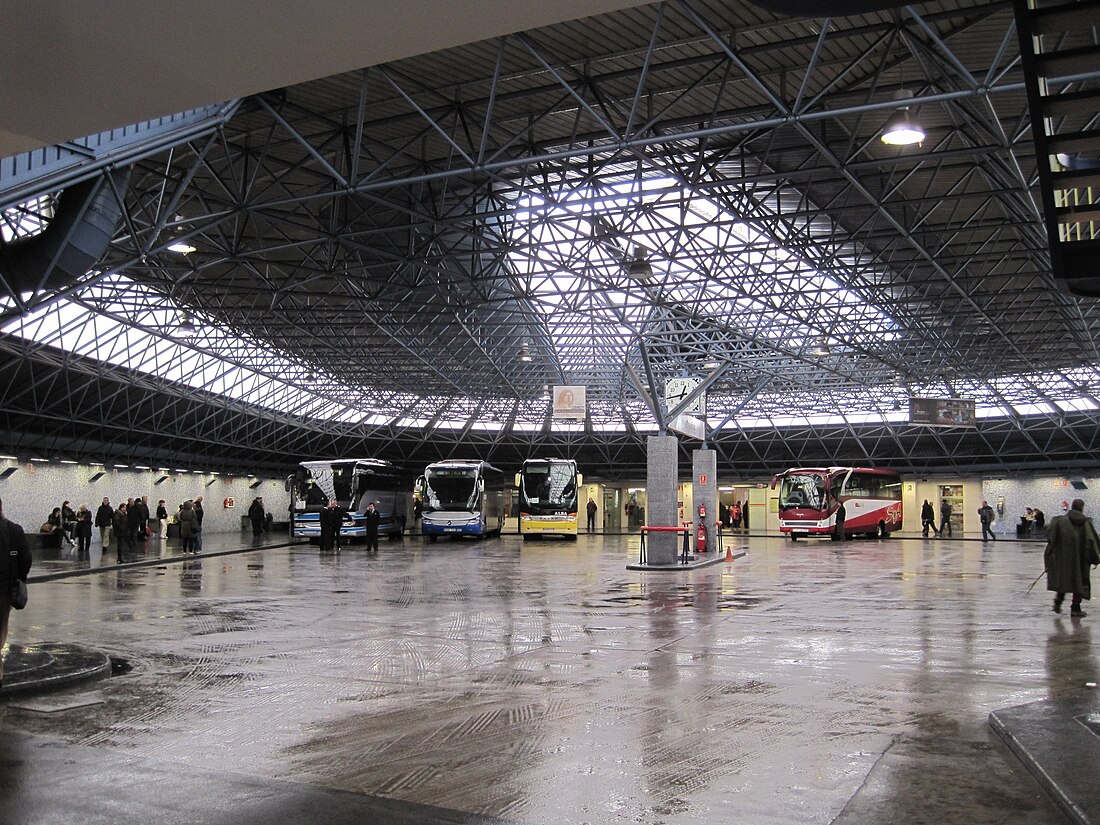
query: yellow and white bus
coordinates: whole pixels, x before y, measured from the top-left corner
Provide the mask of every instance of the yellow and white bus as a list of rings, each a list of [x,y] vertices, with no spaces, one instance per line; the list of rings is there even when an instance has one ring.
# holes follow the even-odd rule
[[[578,530],[579,488],[584,483],[575,461],[556,458],[526,460],[516,478],[516,484],[518,488],[519,532],[526,540],[534,536],[562,536],[576,542]]]

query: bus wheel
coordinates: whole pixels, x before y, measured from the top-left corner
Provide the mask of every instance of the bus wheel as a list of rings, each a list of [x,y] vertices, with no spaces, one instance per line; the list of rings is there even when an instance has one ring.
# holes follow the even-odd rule
[[[798,540],[798,536],[793,532],[790,534],[790,538],[792,542],[796,542]]]
[[[878,538],[885,539],[889,538],[889,532],[887,529],[885,522],[880,522],[878,532]]]
[[[429,542],[433,543],[437,540],[437,536],[433,535],[428,535]]]

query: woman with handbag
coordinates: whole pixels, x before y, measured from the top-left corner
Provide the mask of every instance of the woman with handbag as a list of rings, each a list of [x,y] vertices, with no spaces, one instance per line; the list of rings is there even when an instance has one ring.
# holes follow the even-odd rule
[[[31,565],[31,553],[22,527],[3,517],[2,501],[0,501],[0,651],[2,651],[7,639],[10,612],[12,608],[21,609],[26,603],[26,581]],[[0,657],[0,688],[2,688],[3,672],[3,661]]]

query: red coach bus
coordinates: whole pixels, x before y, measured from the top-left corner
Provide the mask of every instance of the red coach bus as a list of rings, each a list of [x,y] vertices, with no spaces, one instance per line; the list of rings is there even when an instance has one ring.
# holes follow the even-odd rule
[[[779,489],[778,512],[781,532],[789,534],[792,540],[807,536],[828,536],[837,540],[836,514],[840,501],[845,505],[844,531],[846,535],[863,534],[869,537],[885,537],[902,526],[902,486],[900,476],[895,472],[883,469],[852,467],[790,469],[774,477],[771,489]]]

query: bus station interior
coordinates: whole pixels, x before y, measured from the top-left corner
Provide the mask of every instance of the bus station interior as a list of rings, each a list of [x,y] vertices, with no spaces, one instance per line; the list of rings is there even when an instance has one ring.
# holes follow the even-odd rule
[[[0,30],[0,501],[31,538],[30,604],[12,614],[0,698],[0,823],[129,822],[645,823],[1100,823],[1100,670],[1089,617],[1054,613],[1044,580],[1044,535],[1027,511],[1058,517],[1078,498],[1100,518],[1100,9],[1095,0],[819,0],[576,0],[382,3],[136,4],[8,5]],[[301,461],[385,461],[399,483],[405,533],[372,551],[353,541],[330,553],[294,533]],[[791,468],[885,468],[900,477],[901,523],[887,536],[790,541],[774,479]],[[86,553],[36,534],[53,507],[134,498],[206,502],[201,551],[153,535],[119,557],[95,535]],[[504,504],[500,535],[429,537],[411,507],[428,467],[456,459],[491,468]],[[574,461],[576,535],[525,541],[519,475],[526,459]],[[951,533],[922,534],[923,503],[952,505]],[[749,524],[699,534],[737,502]],[[699,540],[706,566],[667,561]],[[272,521],[254,533],[245,514],[258,498]],[[989,502],[995,541],[985,540],[977,509]],[[584,530],[587,501],[597,504],[596,530]],[[644,534],[657,563],[640,568]]]

